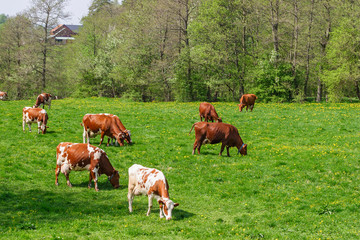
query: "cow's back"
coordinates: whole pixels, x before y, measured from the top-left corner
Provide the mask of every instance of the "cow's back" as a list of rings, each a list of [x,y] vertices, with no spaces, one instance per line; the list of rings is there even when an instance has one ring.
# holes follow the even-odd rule
[[[110,127],[110,121],[108,116],[100,114],[86,114],[83,118],[83,124],[86,129],[89,129],[96,132],[100,129],[106,129]]]

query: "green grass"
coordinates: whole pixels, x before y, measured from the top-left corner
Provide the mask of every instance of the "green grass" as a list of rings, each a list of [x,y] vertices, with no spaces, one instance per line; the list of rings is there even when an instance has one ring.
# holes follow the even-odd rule
[[[140,239],[154,238],[171,239],[221,239],[225,238],[256,239],[360,239],[360,103],[334,104],[256,104],[253,112],[239,112],[236,103],[214,103],[216,109],[223,121],[236,126],[242,138],[248,145],[248,155],[242,158],[233,147],[230,151],[231,157],[219,156],[220,144],[202,146],[201,155],[191,155],[195,132],[188,134],[193,123],[199,121],[198,110],[199,103],[125,103],[116,99],[98,98],[79,99],[66,99],[53,101],[49,114],[48,134],[38,135],[33,124],[33,132],[22,132],[22,107],[32,106],[34,101],[0,101],[0,239],[127,239],[133,237]],[[82,142],[82,128],[80,124],[84,113],[116,113],[132,134],[133,145],[120,147],[102,145],[112,164],[120,173],[120,189],[113,189],[105,176],[100,176],[99,193],[87,188],[88,172],[71,172],[70,177],[74,188],[67,187],[64,175],[59,176],[59,186],[54,185],[54,177],[56,146],[63,141]],[[164,172],[170,186],[170,198],[181,205],[174,210],[173,220],[169,221],[159,218],[159,210],[155,203],[151,215],[147,218],[147,197],[135,197],[133,214],[128,213],[127,194],[127,169],[134,163],[156,168]],[[100,140],[99,136],[90,142],[96,146]]]

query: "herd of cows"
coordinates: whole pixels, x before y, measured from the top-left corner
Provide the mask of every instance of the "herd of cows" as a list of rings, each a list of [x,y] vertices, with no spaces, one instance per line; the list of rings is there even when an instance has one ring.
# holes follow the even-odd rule
[[[102,144],[104,136],[108,136],[108,140],[107,147],[115,138],[115,143],[123,146],[125,140],[128,144],[132,144],[131,135],[130,131],[125,128],[117,115],[102,113],[100,114],[86,114],[83,118],[81,125],[83,126],[83,143],[62,142],[57,146],[56,155],[55,184],[58,185],[58,176],[60,172],[65,175],[68,186],[72,187],[69,177],[70,171],[89,170],[89,182],[88,187],[91,188],[91,182],[94,181],[96,191],[98,191],[98,177],[102,174],[107,175],[110,182],[114,188],[119,188],[119,173],[111,164],[105,151],[98,147],[90,145],[89,139],[101,134],[100,146]],[[226,146],[228,157],[230,147],[236,147],[241,155],[247,155],[247,146],[241,138],[236,127],[222,122],[213,105],[204,101],[199,108],[200,122],[194,123],[189,133],[189,136],[193,128],[195,131],[195,140],[192,155],[196,150],[200,155],[200,149],[203,144],[211,144],[222,143],[219,155],[221,155]],[[162,172],[156,169],[134,164],[128,170],[129,181],[128,186],[128,195],[129,211],[132,212],[132,204],[134,196],[139,195],[148,195],[148,207],[147,216],[151,211],[153,199],[154,197],[159,204],[160,210],[160,218],[166,217],[169,221],[172,216],[172,211],[178,204],[170,200],[168,191],[169,187],[167,180]],[[48,115],[44,108],[48,105],[50,111],[52,95],[47,93],[43,93],[38,96],[34,106],[23,108],[23,132],[27,123],[31,133],[31,123],[38,123],[38,133],[46,134]],[[257,97],[252,94],[244,94],[240,100],[239,109],[240,113],[244,107],[248,108],[252,111]],[[7,94],[0,91],[0,99],[7,99]],[[205,122],[201,122],[204,117]],[[43,109],[39,108],[42,104]]]

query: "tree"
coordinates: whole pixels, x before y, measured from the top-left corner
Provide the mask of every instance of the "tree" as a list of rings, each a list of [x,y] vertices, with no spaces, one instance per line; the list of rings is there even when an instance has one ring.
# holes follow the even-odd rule
[[[40,56],[42,60],[41,69],[37,70],[41,73],[41,87],[43,91],[45,91],[48,72],[48,67],[47,65],[49,57],[54,57],[50,55],[52,47],[49,41],[49,29],[56,26],[60,19],[66,19],[69,15],[63,11],[66,4],[67,0],[32,0],[32,6],[29,11],[29,15],[34,25],[38,26],[38,28],[42,30],[38,34],[40,50],[41,52]]]

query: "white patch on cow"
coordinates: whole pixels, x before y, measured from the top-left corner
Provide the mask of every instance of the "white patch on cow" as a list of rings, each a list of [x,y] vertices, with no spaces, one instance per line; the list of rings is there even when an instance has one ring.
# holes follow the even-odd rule
[[[47,113],[45,109],[43,109],[39,112],[45,114]]]
[[[93,171],[95,174],[95,181],[99,180],[98,179],[98,169],[99,171],[98,167],[95,167],[93,170]]]
[[[95,152],[95,149],[89,144],[88,143],[87,147],[89,154],[89,155],[93,152]]]
[[[79,162],[75,167],[72,168],[72,170],[77,171],[89,170],[90,166],[90,164],[88,164],[84,166],[79,166]]]
[[[102,151],[95,151],[94,155],[94,159],[100,159],[102,153],[100,152]]]

